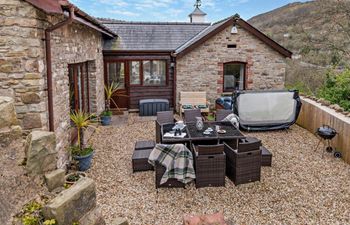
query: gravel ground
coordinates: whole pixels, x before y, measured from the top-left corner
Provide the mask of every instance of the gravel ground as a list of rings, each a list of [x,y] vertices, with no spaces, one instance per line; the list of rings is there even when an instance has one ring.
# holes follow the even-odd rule
[[[350,224],[350,166],[328,154],[322,159],[321,148],[316,152],[312,151],[319,140],[311,133],[297,126],[293,126],[288,132],[284,131],[253,133],[248,134],[261,139],[263,143],[273,154],[273,167],[262,167],[261,182],[252,183],[236,186],[227,178],[225,187],[196,189],[193,184],[184,189],[155,189],[155,175],[153,171],[132,174],[131,158],[135,141],[140,140],[154,139],[155,127],[154,122],[139,118],[134,114],[130,114],[127,122],[123,125],[104,127],[100,127],[91,140],[96,149],[93,165],[88,173],[97,183],[98,204],[101,208],[108,224],[116,217],[126,217],[132,225],[136,224],[149,225],[169,225],[182,224],[182,219],[184,214],[198,213],[202,214],[223,211],[226,220],[233,224]]]
[[[42,182],[39,177],[34,179],[25,175],[24,167],[20,165],[22,163],[24,156],[24,141],[20,139],[15,141],[6,147],[0,147],[0,224],[3,225],[12,224],[12,216],[18,212],[19,212],[23,205],[32,199],[39,198],[41,194],[45,193],[45,189],[41,185]]]

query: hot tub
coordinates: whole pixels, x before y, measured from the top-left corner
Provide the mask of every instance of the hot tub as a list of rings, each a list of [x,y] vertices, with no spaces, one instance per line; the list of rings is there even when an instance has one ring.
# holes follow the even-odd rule
[[[242,129],[247,130],[256,131],[271,130],[286,129],[295,123],[299,115],[301,108],[301,103],[298,91],[293,90],[289,91],[283,90],[278,91],[239,91],[233,94],[233,98],[234,112],[240,117],[240,125]]]

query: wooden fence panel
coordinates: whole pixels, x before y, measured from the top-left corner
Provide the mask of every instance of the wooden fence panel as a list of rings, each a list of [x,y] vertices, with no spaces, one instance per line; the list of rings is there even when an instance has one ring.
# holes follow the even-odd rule
[[[332,140],[332,146],[336,147],[338,151],[342,153],[344,161],[350,164],[350,118],[343,115],[328,107],[320,105],[321,104],[309,99],[302,98],[303,106],[300,115],[298,119],[297,124],[313,133],[317,130],[316,129],[323,125],[328,125],[334,128],[339,134]]]

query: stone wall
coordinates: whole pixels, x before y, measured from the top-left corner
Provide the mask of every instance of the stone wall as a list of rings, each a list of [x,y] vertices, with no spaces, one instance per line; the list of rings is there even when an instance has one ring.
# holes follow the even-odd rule
[[[15,99],[16,112],[21,125],[24,130],[29,130],[37,128],[44,128],[47,122],[46,107],[46,101],[45,80],[43,79],[45,75],[44,54],[44,43],[41,39],[43,38],[43,32],[40,28],[44,25],[41,18],[43,14],[27,3],[19,0],[0,0],[0,70],[0,96],[8,96]]]
[[[0,0],[0,49],[0,96],[8,96],[14,98],[17,115],[21,126],[27,135],[31,130],[48,130],[47,97],[44,30],[51,25],[63,20],[64,16],[48,15],[22,0]],[[88,61],[90,89],[90,106],[91,112],[100,113],[104,107],[103,70],[102,37],[100,33],[84,25],[74,22],[74,23],[54,31],[51,35],[54,108],[54,117],[55,131],[57,138],[57,148],[63,154],[70,141],[70,134],[68,130],[70,126],[69,114],[70,110],[69,99],[69,88],[68,65]],[[64,157],[60,158],[59,166],[63,165]]]
[[[215,99],[223,93],[223,77],[224,63],[231,62],[239,62],[246,63],[246,89],[284,89],[285,73],[286,64],[283,56],[242,28],[238,27],[238,34],[231,34],[231,25],[192,51],[177,60],[177,103],[179,100],[179,93],[182,91],[206,91],[208,99],[213,107],[215,103]],[[227,48],[227,44],[236,44],[238,48]]]
[[[61,150],[70,143],[70,132],[66,132],[70,126],[69,111],[70,113],[69,90],[68,64],[73,64],[77,63],[88,62],[89,83],[90,105],[91,112],[100,113],[104,108],[104,85],[103,66],[102,43],[102,38],[101,34],[83,25],[74,23],[74,24],[63,27],[53,32],[51,36],[52,54],[52,69],[54,88],[53,87],[54,103],[54,121],[57,138],[57,147]],[[54,24],[63,19],[63,18],[52,17],[48,19]],[[60,158],[59,165],[63,163],[64,159]]]

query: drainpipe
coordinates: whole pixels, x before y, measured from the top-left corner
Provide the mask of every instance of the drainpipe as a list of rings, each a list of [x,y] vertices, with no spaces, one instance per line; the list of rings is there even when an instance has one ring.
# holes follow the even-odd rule
[[[51,47],[51,43],[50,34],[55,30],[69,24],[73,22],[75,16],[74,15],[74,7],[70,5],[69,10],[69,17],[65,20],[58,23],[46,29],[45,30],[45,35],[46,55],[47,76],[47,82],[48,100],[48,104],[49,124],[49,131],[54,132],[54,120],[53,99],[53,89],[52,72],[52,68]]]
[[[173,75],[173,103],[174,111],[177,112],[177,101],[176,103],[177,97],[176,89],[177,85],[176,86],[177,78],[177,69],[176,71],[177,63],[176,56],[174,52],[173,52],[170,54],[171,58],[171,64],[173,64],[173,69],[172,67]]]

